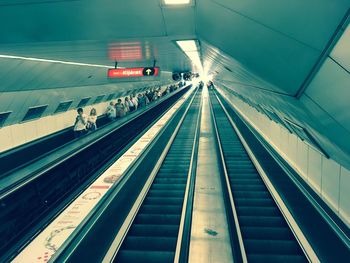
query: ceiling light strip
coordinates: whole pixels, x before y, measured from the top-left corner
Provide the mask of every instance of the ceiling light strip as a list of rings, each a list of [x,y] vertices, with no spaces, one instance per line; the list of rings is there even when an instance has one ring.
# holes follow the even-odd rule
[[[163,0],[165,5],[187,5],[191,3],[191,0]]]
[[[64,64],[71,65],[81,66],[94,67],[105,68],[109,68],[112,67],[107,65],[93,64],[83,63],[67,61],[54,60],[38,58],[27,57],[8,55],[0,55],[0,58],[13,59],[17,59],[31,61],[43,62],[54,63]]]
[[[199,50],[197,40],[182,40],[180,41],[176,41],[177,44],[192,62],[200,71],[204,68],[203,67],[200,58],[199,54]]]

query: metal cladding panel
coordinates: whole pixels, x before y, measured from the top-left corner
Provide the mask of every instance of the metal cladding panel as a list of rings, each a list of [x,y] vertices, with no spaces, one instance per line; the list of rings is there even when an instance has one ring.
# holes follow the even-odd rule
[[[228,55],[233,58],[245,67],[248,71],[274,86],[279,87],[277,91],[281,90],[287,94],[294,95],[301,85],[320,55],[320,51],[310,47],[284,34],[275,31],[268,27],[264,26],[249,18],[214,3],[206,1],[198,2],[197,19],[197,32],[199,37]],[[212,14],[221,14],[216,17]]]
[[[310,0],[306,1],[298,0],[293,1],[287,0],[264,0],[266,1],[254,0],[235,1],[229,0],[214,0],[215,4],[230,11],[255,22],[278,33],[305,44],[319,50],[323,49],[337,27],[340,21],[350,6],[349,0],[326,1],[322,0]],[[207,2],[202,0],[199,4]]]
[[[98,1],[58,1],[39,4],[24,4],[2,5],[0,9],[0,16],[3,24],[8,25],[0,30],[2,37],[0,42],[4,43],[23,42],[35,42],[92,39],[110,39],[124,37],[156,36],[165,35],[164,25],[160,5],[158,0],[148,0],[120,1],[100,0]],[[22,19],[17,19],[19,15]]]
[[[348,110],[349,106],[350,91],[349,87],[350,81],[350,74],[341,67],[331,59],[327,59],[314,79],[310,85],[305,92],[305,96],[306,95],[311,98],[314,102],[318,104],[320,108],[328,113],[335,120],[346,129],[350,134],[350,111]]]
[[[335,46],[333,50],[330,55],[330,57],[339,63],[343,68],[349,72],[350,72],[350,25],[349,25]]]
[[[195,8],[193,7],[185,7],[181,8],[163,8],[163,12],[166,25],[167,34],[172,35],[194,35],[195,33]]]
[[[213,75],[217,79],[230,81],[233,83],[245,84],[249,87],[255,87],[267,89],[276,90],[282,92],[282,90],[258,77],[258,76],[249,71],[246,67],[228,55],[212,46],[205,41],[201,41],[201,53],[205,61],[204,65],[204,69],[209,71],[209,74]]]

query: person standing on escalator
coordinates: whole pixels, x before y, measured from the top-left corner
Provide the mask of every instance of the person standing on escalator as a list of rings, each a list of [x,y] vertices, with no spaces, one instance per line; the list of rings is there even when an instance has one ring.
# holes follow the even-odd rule
[[[114,121],[116,117],[116,111],[115,106],[113,101],[112,100],[106,110],[106,114],[107,116],[110,121]]]
[[[77,111],[78,114],[75,121],[74,128],[74,134],[75,138],[78,138],[86,134],[87,116],[83,113],[83,109],[82,108],[78,108]]]
[[[86,127],[89,132],[94,131],[97,129],[96,120],[97,122],[97,113],[95,108],[92,108],[90,112],[90,116],[89,114],[88,119]]]

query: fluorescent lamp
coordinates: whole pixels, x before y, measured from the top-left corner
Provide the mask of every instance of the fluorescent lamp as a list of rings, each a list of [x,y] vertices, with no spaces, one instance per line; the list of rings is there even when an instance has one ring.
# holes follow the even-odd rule
[[[199,54],[199,48],[198,41],[196,40],[182,40],[180,41],[176,41],[177,44],[192,62],[193,65],[196,66],[199,71],[202,71],[202,65]]]
[[[190,4],[191,0],[163,0],[165,5],[183,5]]]
[[[184,52],[195,51],[199,50],[198,49],[195,41],[193,40],[184,40],[182,41],[177,41],[177,43]]]

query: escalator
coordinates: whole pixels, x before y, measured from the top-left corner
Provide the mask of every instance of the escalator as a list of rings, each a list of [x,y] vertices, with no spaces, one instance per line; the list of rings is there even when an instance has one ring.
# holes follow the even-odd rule
[[[139,115],[131,121],[123,124],[122,126],[99,140],[98,143],[94,143],[79,151],[74,151],[71,156],[60,163],[45,169],[42,173],[14,190],[9,189],[8,194],[4,195],[0,200],[1,207],[0,220],[2,223],[0,227],[0,259],[11,257],[24,244],[64,208],[77,195],[87,187],[106,167],[123,153],[131,143],[144,133],[147,129],[153,123],[189,89],[187,87],[164,100],[143,114]]]
[[[75,140],[73,131],[73,127],[69,127],[62,130],[56,132],[52,134],[46,136],[5,151],[0,153],[0,178],[5,177],[9,174],[17,170],[21,169],[31,163],[39,159],[53,151]],[[108,126],[112,126],[112,122],[108,119],[106,115],[100,115],[97,120],[97,126],[99,130]],[[145,109],[142,109],[128,114],[133,116],[124,117],[120,124],[122,124],[127,118],[134,117]],[[152,102],[151,105],[156,103]]]
[[[200,109],[201,93],[198,92],[162,164],[124,240],[113,262],[173,262],[177,243],[185,193],[186,185],[187,184],[196,129],[196,123]]]
[[[264,183],[243,146],[229,120],[213,92],[211,92],[210,96],[215,117],[219,136],[232,194],[245,250],[248,262],[308,262],[301,248]]]

